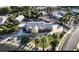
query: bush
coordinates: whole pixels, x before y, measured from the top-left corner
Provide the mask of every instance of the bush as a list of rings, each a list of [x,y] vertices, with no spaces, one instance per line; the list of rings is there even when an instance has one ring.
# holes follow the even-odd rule
[[[24,45],[28,43],[30,40],[30,38],[28,37],[23,37],[21,40],[20,44]]]

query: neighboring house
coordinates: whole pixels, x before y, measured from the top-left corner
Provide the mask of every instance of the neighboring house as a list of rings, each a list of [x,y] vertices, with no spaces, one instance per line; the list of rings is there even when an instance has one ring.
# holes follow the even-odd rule
[[[53,17],[58,20],[60,20],[61,17],[64,17],[60,14],[59,13],[58,11],[56,12],[51,13],[52,17]]]
[[[40,16],[44,16],[48,14],[46,11],[41,11],[38,13],[42,15]]]
[[[38,31],[36,30],[40,31],[41,29],[41,31],[46,30],[52,30],[52,24],[50,23],[45,23],[44,21],[36,22],[32,22],[34,21],[30,22],[27,22],[26,26],[26,30],[34,30]]]
[[[79,10],[77,8],[73,8],[72,11],[73,12],[77,13],[78,11],[79,13]]]
[[[44,21],[50,22],[52,20],[48,18],[50,17],[38,17],[38,19],[40,19]]]
[[[39,6],[35,8],[38,10],[42,10],[48,8],[45,6]]]
[[[17,16],[15,20],[20,23],[23,21],[24,17],[23,15],[19,15],[18,18]]]
[[[73,8],[71,11],[72,15],[77,15],[75,14],[79,13],[79,10],[77,8]]]
[[[8,17],[6,16],[0,16],[0,25],[4,24],[4,23]]]
[[[64,16],[68,13],[64,11],[63,11],[59,11],[59,14],[63,16]]]
[[[39,20],[44,21],[47,23],[52,22],[50,23],[54,24],[58,21],[56,20],[55,19],[51,17],[50,19],[49,16],[41,16],[43,17],[38,17]]]
[[[58,14],[53,14],[53,17],[58,20],[60,20],[60,18],[64,17]]]
[[[63,11],[57,11],[52,13],[51,12],[52,17],[53,17],[58,20],[60,20],[60,18],[61,18],[67,14],[67,12]]]

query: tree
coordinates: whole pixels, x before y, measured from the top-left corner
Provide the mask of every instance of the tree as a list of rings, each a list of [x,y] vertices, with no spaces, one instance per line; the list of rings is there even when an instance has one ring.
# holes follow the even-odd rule
[[[43,50],[44,51],[46,41],[47,41],[45,37],[43,37],[40,39],[42,44]]]
[[[4,7],[2,8],[0,8],[0,15],[4,15],[8,13],[8,8]]]
[[[22,37],[20,44],[25,45],[30,41],[30,38],[28,37]]]
[[[62,34],[60,33],[55,33],[52,35],[52,39],[50,43],[50,44],[52,48],[50,49],[53,51],[55,51],[55,49],[59,42],[62,37]]]
[[[33,30],[32,31],[32,37],[34,40],[35,44],[35,48],[38,48],[39,39],[38,38],[38,32],[35,30],[37,29]]]
[[[35,40],[34,38],[35,44],[35,48],[38,48],[39,40],[37,37]]]
[[[69,22],[67,21],[70,21],[70,18],[73,16],[67,13],[64,17],[60,18],[59,22],[60,21],[63,25],[65,25]]]
[[[0,32],[2,35],[2,33],[4,29],[0,28]]]
[[[16,25],[15,27],[11,27],[11,32],[17,32],[18,31],[18,27]]]
[[[75,20],[78,24],[79,20],[79,13],[77,13],[75,17]]]
[[[55,51],[55,49],[59,42],[57,39],[53,39],[50,43],[51,47],[52,47],[51,51]]]

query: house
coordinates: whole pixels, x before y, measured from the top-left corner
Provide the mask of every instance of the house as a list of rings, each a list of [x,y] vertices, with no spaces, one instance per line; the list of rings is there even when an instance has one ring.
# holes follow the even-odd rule
[[[62,11],[58,11],[51,13],[52,17],[58,20],[60,20],[60,18],[64,17],[67,13],[68,12]]]
[[[72,15],[77,15],[75,14],[79,13],[79,10],[77,8],[73,8],[71,11]]]
[[[77,13],[78,11],[79,13],[79,10],[77,8],[73,8],[72,11],[73,12]]]
[[[42,10],[48,8],[45,6],[39,6],[35,8],[38,10]]]
[[[52,20],[48,18],[50,17],[43,16],[45,17],[38,17],[38,19],[40,19],[44,21],[49,22]]]
[[[15,20],[20,23],[21,23],[24,18],[24,16],[23,15],[19,15],[18,18],[17,16]]]
[[[52,30],[52,24],[50,23],[46,23],[43,21],[36,22],[32,21],[31,22],[27,22],[26,26],[26,30],[32,30],[41,31],[48,30]]]
[[[46,30],[52,30],[52,28],[53,24],[49,23],[45,23],[45,25],[44,25]]]
[[[64,17],[58,14],[53,14],[53,17],[58,20],[60,20],[60,18]]]
[[[64,16],[68,13],[64,11],[63,11],[59,11],[59,14],[63,16]]]
[[[41,11],[38,13],[42,15],[40,16],[44,16],[48,14],[46,11]]]
[[[4,24],[4,23],[8,17],[6,16],[0,16],[0,25]]]
[[[52,17],[58,20],[60,20],[61,17],[64,17],[60,14],[59,13],[58,11],[56,12],[51,13]]]

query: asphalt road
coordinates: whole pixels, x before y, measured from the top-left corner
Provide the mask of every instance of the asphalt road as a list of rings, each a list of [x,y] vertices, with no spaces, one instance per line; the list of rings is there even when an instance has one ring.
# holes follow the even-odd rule
[[[77,44],[79,40],[79,25],[67,38],[67,39],[63,45],[61,51],[71,51],[76,48]]]

